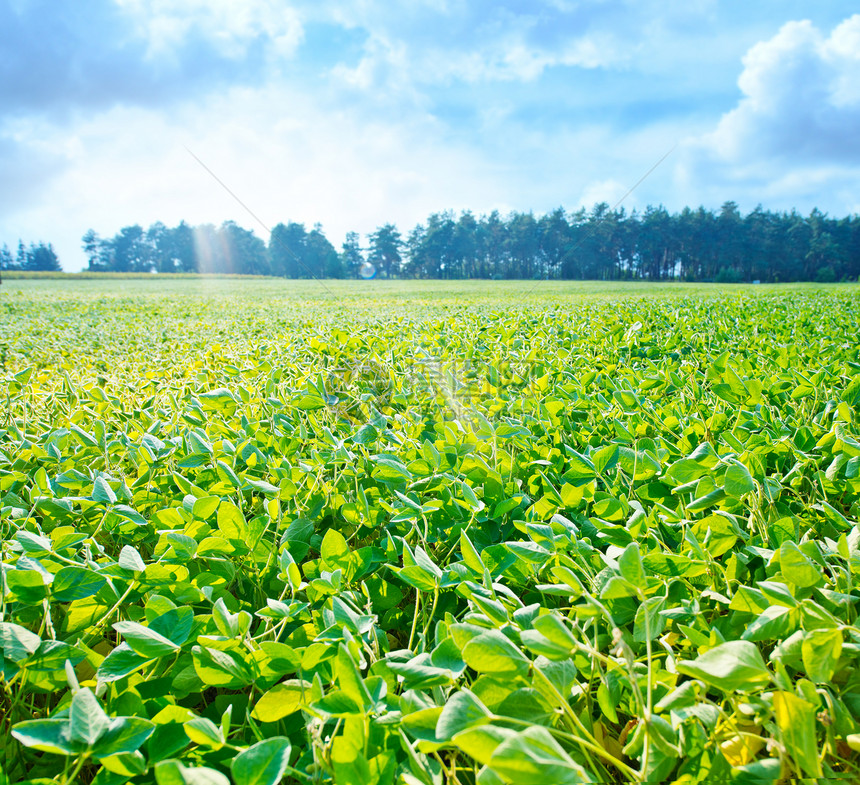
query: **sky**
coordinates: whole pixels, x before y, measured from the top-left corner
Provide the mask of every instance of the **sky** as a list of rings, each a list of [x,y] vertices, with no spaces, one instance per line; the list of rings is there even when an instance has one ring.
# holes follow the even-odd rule
[[[602,200],[614,206],[663,156],[668,155],[620,204],[628,211],[661,204],[671,211],[736,201],[742,210],[822,210],[837,217],[860,212],[860,20],[857,2],[776,0],[349,0],[74,0],[0,0],[0,244],[51,242],[69,272],[86,265],[80,238],[90,228],[108,238],[125,225],[237,222],[267,240],[266,228],[282,222],[318,223],[338,248],[349,230],[365,236],[384,223],[395,223],[404,234],[433,212],[470,210],[475,213],[588,208]],[[195,156],[243,202],[243,207],[195,160]]]

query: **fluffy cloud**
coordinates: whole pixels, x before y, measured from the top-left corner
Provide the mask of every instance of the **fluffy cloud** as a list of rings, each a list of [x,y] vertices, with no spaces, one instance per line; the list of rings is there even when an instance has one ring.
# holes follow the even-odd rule
[[[41,138],[40,146],[62,151],[56,173],[42,182],[38,200],[9,208],[0,242],[16,242],[18,237],[53,240],[66,269],[78,269],[84,262],[79,238],[90,225],[108,237],[124,225],[162,221],[171,226],[183,219],[193,224],[233,219],[264,237],[266,232],[182,147],[187,146],[269,227],[280,221],[296,220],[310,225],[321,220],[330,239],[337,245],[347,231],[369,232],[385,221],[395,221],[405,231],[433,210],[502,207],[498,195],[507,189],[471,149],[443,141],[432,117],[415,114],[393,124],[384,119],[373,121],[353,109],[339,111],[320,105],[300,91],[281,85],[258,88],[235,88],[188,105],[175,107],[169,116],[152,108],[119,107],[56,129],[45,122],[29,123],[21,132]]]
[[[816,193],[832,192],[829,205],[820,205],[826,209],[849,210],[853,208],[847,185],[860,173],[860,47],[860,13],[841,22],[828,35],[807,20],[787,22],[772,39],[755,44],[743,59],[743,70],[737,82],[743,96],[733,109],[725,114],[713,130],[687,143],[684,162],[679,171],[680,180],[690,190],[704,187],[752,191],[753,198],[775,205],[808,204]]]
[[[298,13],[272,0],[233,4],[225,0],[172,2],[133,0],[76,0],[75,4],[43,0],[20,0],[16,3],[0,3],[0,119],[38,112],[62,120],[76,111],[91,112],[121,103],[146,106],[164,105],[234,84],[260,83],[274,65],[293,56],[301,41],[303,30]]]
[[[296,9],[276,0],[258,0],[238,3],[231,0],[113,0],[148,41],[150,58],[173,57],[189,38],[199,36],[210,41],[221,54],[236,61],[246,55],[251,44],[262,39],[274,55],[281,57],[291,57],[302,40],[303,30],[301,19]]]
[[[816,24],[795,22],[757,46],[787,14],[782,0],[766,0],[737,12],[713,0],[418,0],[395,8],[379,0],[246,0],[77,0],[73,6],[49,0],[11,0],[0,5],[0,242],[54,240],[69,270],[83,263],[79,238],[90,225],[106,236],[129,224],[238,221],[257,230],[253,221],[181,148],[187,144],[268,224],[283,220],[320,221],[335,244],[351,229],[366,233],[391,220],[405,231],[437,210],[547,210],[618,199],[679,137],[700,134],[685,145],[675,189],[668,180],[677,153],[623,203],[629,209],[662,202],[670,208],[734,199],[741,203],[856,209],[856,147],[860,23],[828,11]],[[742,101],[717,124],[716,118],[737,99],[731,87],[745,50]]]

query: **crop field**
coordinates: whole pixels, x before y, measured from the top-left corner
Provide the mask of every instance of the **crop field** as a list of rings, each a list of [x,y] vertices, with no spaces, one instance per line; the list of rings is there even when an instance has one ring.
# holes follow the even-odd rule
[[[2,540],[0,782],[192,785],[274,785],[279,782],[360,785],[562,785],[570,783],[860,781],[860,290],[857,286],[735,287],[527,282],[309,282],[151,278],[5,280],[0,291],[0,536]]]

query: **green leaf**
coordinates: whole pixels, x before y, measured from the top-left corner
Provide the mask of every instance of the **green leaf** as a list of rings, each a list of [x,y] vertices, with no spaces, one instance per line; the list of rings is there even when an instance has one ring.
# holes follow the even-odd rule
[[[469,538],[464,529],[460,534],[459,542],[461,555],[464,563],[469,569],[481,576],[483,575],[484,565],[480,555]]]
[[[581,783],[590,783],[594,780],[585,769],[571,758],[552,736],[546,728],[539,726],[532,726],[504,740],[491,755],[489,767],[508,781],[517,785],[577,785]]]
[[[480,634],[468,642],[463,649],[463,658],[467,665],[479,673],[503,674],[510,677],[527,675],[531,663],[514,644],[501,632],[497,630],[489,630]]]
[[[134,652],[140,656],[151,659],[172,654],[178,650],[179,646],[169,639],[155,630],[132,621],[121,621],[113,624],[113,628],[122,635]]]
[[[76,647],[62,641],[48,640],[42,641],[36,652],[22,664],[29,670],[46,672],[62,670],[68,660],[74,667],[85,659],[85,653]]]
[[[208,519],[218,509],[221,502],[221,498],[217,496],[206,496],[195,500],[193,505],[192,512],[195,517],[204,520]]]
[[[489,765],[493,753],[502,742],[516,735],[515,731],[508,728],[491,725],[483,725],[476,727],[471,727],[454,735],[452,739],[453,743],[468,756],[475,760],[482,766]]]
[[[643,566],[638,543],[633,542],[628,545],[618,558],[619,570],[622,576],[630,583],[634,586],[641,589],[646,586],[646,578]]]
[[[638,607],[634,620],[634,630],[633,639],[637,642],[644,642],[648,640],[654,640],[661,635],[665,626],[665,618],[659,614],[664,609],[666,601],[664,597],[659,596],[649,598]]]
[[[351,655],[348,648],[342,642],[338,648],[338,652],[336,660],[336,670],[339,686],[359,706],[366,710],[371,710],[373,702]]]
[[[780,546],[779,555],[780,569],[785,579],[802,588],[813,586],[821,582],[822,578],[820,568],[810,558],[806,556],[794,542],[786,541]]]
[[[567,456],[566,476],[575,480],[586,480],[591,479],[597,476],[597,472],[594,463],[587,457],[565,445]]]
[[[15,662],[20,662],[36,651],[41,643],[40,637],[20,625],[9,622],[0,622],[0,644],[2,644],[2,656]]]
[[[816,708],[813,704],[787,691],[776,691],[773,696],[774,715],[788,754],[796,761],[802,773],[812,777],[823,777],[823,772],[818,757],[818,747],[816,737]]]
[[[81,599],[94,595],[106,584],[106,579],[91,570],[82,567],[72,566],[65,566],[57,573],[51,586],[51,595],[53,600],[57,602],[70,602],[74,600]]]
[[[737,463],[733,463],[726,470],[724,485],[725,491],[728,495],[738,498],[755,491],[755,484],[749,471],[743,464]]]
[[[329,529],[324,536],[320,549],[322,559],[328,569],[333,570],[339,567],[344,568],[348,562],[350,550],[346,540],[341,533],[334,529]]]
[[[99,681],[110,683],[126,677],[138,670],[150,662],[151,658],[141,656],[132,650],[128,643],[123,642],[108,654],[99,666],[96,674]]]
[[[208,685],[235,688],[245,686],[253,681],[253,676],[240,654],[202,646],[194,646],[192,650],[194,667],[199,678]]]
[[[379,435],[376,429],[373,425],[367,423],[360,428],[351,438],[354,443],[364,445],[370,444],[377,440]]]
[[[106,503],[111,506],[117,502],[117,496],[108,483],[100,476],[95,479],[93,486],[93,492],[92,497],[94,501]]]
[[[136,572],[141,572],[145,570],[146,566],[140,554],[136,548],[130,545],[124,545],[120,552],[118,560],[119,566]]]
[[[143,755],[139,752],[130,753],[99,757],[99,761],[103,767],[92,781],[93,785],[109,785],[107,778],[108,773],[115,775],[113,781],[118,785],[125,782],[132,777],[145,774],[147,769],[147,762]]]
[[[742,634],[742,639],[754,642],[785,639],[793,632],[797,625],[797,614],[793,609],[778,605],[773,605],[768,607],[752,622],[746,626]]]
[[[236,399],[228,388],[217,388],[212,390],[199,394],[199,398],[203,401],[205,401],[218,408],[222,408],[237,403]]]
[[[384,482],[393,482],[395,483],[408,482],[412,480],[412,475],[405,465],[393,457],[377,456],[372,459],[375,464],[373,472],[373,477]]]
[[[187,767],[177,760],[172,759],[160,762],[154,767],[157,785],[231,785],[229,780],[226,776],[215,770],[207,767]]]
[[[170,609],[153,619],[149,624],[149,630],[163,636],[177,646],[182,646],[188,639],[194,623],[194,616],[192,608],[186,606],[184,607]]]
[[[807,633],[803,640],[801,649],[803,666],[809,679],[816,683],[828,683],[832,680],[837,664],[842,652],[843,642],[843,635],[840,629],[818,629]]]
[[[72,741],[78,741],[90,746],[94,745],[101,737],[107,729],[110,721],[94,694],[87,688],[81,688],[74,696],[72,700],[69,715],[69,733]]]
[[[280,736],[276,736],[259,742],[236,756],[231,765],[231,772],[236,785],[277,785],[281,780],[288,766],[291,749],[290,740]]]
[[[745,691],[770,683],[771,676],[757,647],[752,642],[735,640],[723,643],[701,655],[694,661],[684,660],[677,662],[677,671],[700,680],[725,692]]]
[[[38,719],[17,723],[12,730],[12,736],[26,747],[45,752],[68,756],[76,755],[85,750],[86,744],[71,739],[69,735],[69,721],[65,719]]]
[[[441,741],[449,741],[458,733],[470,728],[485,724],[491,721],[492,715],[488,708],[469,690],[463,689],[455,694],[446,701],[436,723],[436,738]]]
[[[217,525],[223,536],[229,540],[233,540],[246,541],[249,535],[247,524],[242,513],[236,505],[227,500],[223,500],[218,508],[217,519]]]
[[[216,750],[220,749],[224,745],[225,741],[220,729],[217,725],[207,718],[203,717],[197,717],[184,723],[183,726],[186,733],[193,743]]]
[[[156,725],[148,719],[136,717],[118,717],[111,720],[107,730],[101,737],[93,749],[93,754],[97,757],[131,754],[137,751],[149,738],[155,730]]]

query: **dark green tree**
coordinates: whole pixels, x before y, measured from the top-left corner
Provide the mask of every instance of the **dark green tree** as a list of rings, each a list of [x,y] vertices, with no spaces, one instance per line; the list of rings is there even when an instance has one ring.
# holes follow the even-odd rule
[[[110,261],[108,269],[118,272],[150,272],[153,267],[152,247],[147,241],[144,232],[140,224],[121,228],[115,237],[106,243],[107,257]]]
[[[311,232],[307,235],[305,247],[306,262],[312,275],[317,278],[343,278],[343,270],[337,253],[335,249],[325,236],[321,224],[316,224]]]
[[[303,224],[292,222],[287,224],[279,223],[271,231],[268,247],[270,266],[273,275],[290,278],[296,278],[309,277],[307,265],[304,258],[306,253],[307,233]]]
[[[353,277],[358,277],[365,262],[360,243],[360,235],[356,232],[348,232],[345,237],[340,255],[341,265],[346,275]]]
[[[61,272],[62,268],[57,255],[50,243],[46,244],[41,242],[37,244],[31,243],[26,255],[26,265],[24,269],[32,271],[42,271]]]
[[[220,228],[218,232],[221,247],[223,251],[224,267],[223,272],[247,275],[271,275],[271,267],[265,243],[250,230],[244,229],[232,221],[226,221]]]
[[[400,234],[395,225],[388,223],[379,228],[369,236],[370,246],[368,259],[376,268],[383,277],[396,277],[400,272],[400,266],[402,261],[401,252],[403,244]]]
[[[5,242],[0,250],[0,270],[13,270],[17,269],[17,265],[10,249]]]

